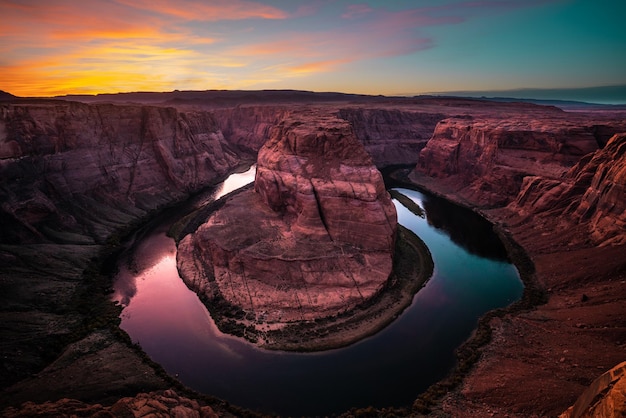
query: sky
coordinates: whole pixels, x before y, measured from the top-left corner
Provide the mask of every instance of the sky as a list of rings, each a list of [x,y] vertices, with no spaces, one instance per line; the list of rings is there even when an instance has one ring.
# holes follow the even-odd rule
[[[411,0],[355,1],[325,0],[0,0],[0,89],[19,96],[44,96],[149,91],[236,89],[242,90],[283,89],[390,95],[406,95],[463,91],[493,91],[517,89],[561,89],[626,85],[626,2],[622,0]],[[618,97],[614,101],[626,103]]]

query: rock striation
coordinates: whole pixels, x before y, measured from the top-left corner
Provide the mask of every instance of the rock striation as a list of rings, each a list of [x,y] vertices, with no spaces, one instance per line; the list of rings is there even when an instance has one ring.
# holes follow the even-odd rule
[[[559,179],[548,179],[538,176],[529,176],[524,179],[521,190],[516,200],[509,205],[508,209],[522,216],[556,217],[561,220],[561,228],[565,229],[572,224],[588,224],[590,240],[598,245],[622,244],[626,243],[626,175],[626,134],[619,134],[612,137],[605,147],[587,155],[583,158]]]
[[[535,174],[557,179],[583,156],[598,149],[598,141],[592,128],[581,126],[566,119],[559,118],[559,113],[550,117],[543,115],[518,115],[504,119],[470,115],[445,119],[438,123],[429,142],[421,152],[418,163],[412,175],[414,179],[423,176],[438,179],[437,183],[444,183],[467,200],[480,207],[501,207],[511,202],[520,191],[524,177]]]
[[[346,121],[324,114],[297,114],[288,118],[273,129],[270,139],[259,152],[254,190],[249,190],[232,197],[200,227],[181,241],[178,248],[178,265],[181,275],[190,288],[204,296],[210,306],[221,299],[243,311],[246,317],[258,331],[298,321],[308,321],[332,316],[348,311],[373,297],[383,288],[391,273],[397,222],[395,209],[385,188],[381,175]]]
[[[241,163],[246,154],[238,147],[226,141],[212,114],[207,112],[180,112],[174,108],[132,105],[95,104],[55,101],[36,101],[0,104],[0,176],[3,180],[0,192],[0,242],[38,242],[42,241],[86,243],[101,242],[118,228],[146,215],[150,211],[182,198],[222,177]]]
[[[626,416],[626,362],[622,362],[609,370],[600,376],[589,386],[572,406],[559,416],[559,418],[598,418],[621,417]]]
[[[437,123],[446,117],[446,115],[433,109],[426,109],[422,111],[417,111],[412,109],[380,108],[345,107],[338,110],[338,117],[349,121],[352,125],[356,135],[363,144],[368,152],[372,157],[376,166],[380,168],[391,165],[413,165],[417,163],[420,152],[428,142]]]

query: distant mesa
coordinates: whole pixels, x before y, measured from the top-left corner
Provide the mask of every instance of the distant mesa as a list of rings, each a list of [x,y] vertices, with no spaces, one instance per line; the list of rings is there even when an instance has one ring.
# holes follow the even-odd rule
[[[270,138],[259,152],[254,190],[244,191],[229,199],[222,208],[214,213],[193,233],[188,235],[180,242],[178,250],[178,266],[184,281],[215,309],[227,310],[234,314],[233,326],[247,327],[254,333],[277,329],[289,324],[331,317],[348,311],[372,298],[381,291],[391,274],[397,225],[395,208],[383,182],[382,176],[353,132],[349,123],[333,116],[300,114],[289,118],[274,128]]]
[[[10,100],[15,99],[18,97],[2,90],[0,90],[0,100]]]

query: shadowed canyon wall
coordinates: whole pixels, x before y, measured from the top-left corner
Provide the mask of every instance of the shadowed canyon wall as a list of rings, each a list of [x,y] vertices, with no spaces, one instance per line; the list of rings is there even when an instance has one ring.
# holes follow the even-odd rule
[[[213,115],[206,112],[180,112],[173,108],[143,106],[89,105],[72,102],[56,102],[24,105],[1,105],[0,110],[0,174],[3,180],[0,189],[2,216],[0,239],[4,242],[35,242],[43,240],[81,243],[102,242],[115,231],[157,208],[178,200],[208,185],[228,173],[244,159],[252,158],[236,146],[226,141]]]

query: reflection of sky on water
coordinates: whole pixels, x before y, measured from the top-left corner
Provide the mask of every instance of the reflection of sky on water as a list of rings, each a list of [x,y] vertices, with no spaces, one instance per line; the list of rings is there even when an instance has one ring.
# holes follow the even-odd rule
[[[170,363],[174,368],[178,361],[176,357],[182,352],[188,352],[194,343],[203,348],[202,356],[207,354],[206,347],[230,356],[241,357],[228,344],[229,340],[237,338],[221,333],[196,294],[187,288],[179,277],[176,262],[176,246],[174,240],[165,235],[166,224],[157,227],[137,242],[119,265],[119,270],[115,278],[113,300],[124,306],[121,327],[154,358],[158,358],[160,363],[165,367]],[[215,200],[253,181],[256,171],[253,165],[247,172],[232,175],[211,194],[211,200]]]
[[[447,230],[439,230],[395,201],[400,223],[417,233],[429,247],[435,262],[435,272],[424,288],[417,293],[412,304],[394,322],[378,333],[346,348],[316,353],[287,353],[262,350],[243,340],[220,332],[197,295],[188,289],[179,277],[176,267],[174,241],[164,235],[168,226],[160,225],[144,234],[122,262],[115,286],[116,299],[124,303],[121,327],[156,361],[190,387],[246,407],[257,408],[269,413],[319,415],[345,410],[353,406],[400,406],[410,404],[418,393],[444,376],[454,363],[454,351],[472,331],[479,316],[493,307],[505,306],[520,296],[522,287],[514,267],[509,264],[472,255],[450,240]],[[220,190],[219,196],[254,180],[254,168]],[[428,197],[413,191],[400,190],[423,208]]]
[[[216,200],[228,193],[238,189],[254,181],[256,173],[256,165],[254,165],[245,172],[243,173],[237,173],[236,175],[232,175],[227,178],[217,190],[216,194],[214,198]]]
[[[505,287],[501,286],[502,277],[519,277],[517,270],[513,265],[505,261],[498,261],[502,248],[494,248],[491,236],[484,238],[481,234],[485,231],[478,232],[466,238],[467,247],[462,246],[463,242],[452,242],[448,230],[435,228],[428,221],[429,216],[428,205],[424,205],[424,198],[422,194],[416,191],[405,189],[398,189],[401,193],[410,198],[426,210],[426,219],[415,216],[398,202],[394,201],[398,214],[398,220],[401,224],[415,232],[427,245],[432,255],[435,266],[434,276],[438,277],[437,284],[448,293],[445,297],[453,300],[463,300],[463,303],[454,304],[454,309],[464,306],[468,309],[476,307],[475,311],[467,313],[471,315],[484,311],[485,307],[489,310],[502,305],[504,299],[505,306],[519,299],[524,287],[518,278],[516,286]],[[469,251],[469,247],[475,251],[483,241],[491,241],[479,249],[481,256]]]

